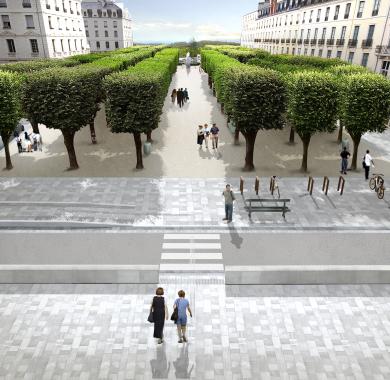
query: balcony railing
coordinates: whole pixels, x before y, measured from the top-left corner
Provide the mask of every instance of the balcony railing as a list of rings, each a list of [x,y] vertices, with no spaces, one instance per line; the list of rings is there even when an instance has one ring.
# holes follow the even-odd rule
[[[349,39],[348,43],[348,47],[356,47],[357,45],[358,40],[356,39]]]
[[[334,39],[327,39],[326,45],[329,46],[330,46],[334,45],[335,41]]]
[[[280,40],[281,43],[285,43],[285,39],[284,38]]]
[[[296,42],[296,38],[292,38],[291,41],[291,43],[295,44]]]
[[[304,44],[307,45],[308,45],[310,40],[308,39],[304,39]]]
[[[311,44],[312,45],[316,45],[317,41],[317,40],[315,37],[313,40],[312,38],[310,42]]]
[[[381,45],[377,45],[376,48],[375,53],[379,55],[386,56],[390,56],[390,44],[389,46]]]
[[[345,42],[345,39],[337,39],[336,44],[338,46],[344,46]]]
[[[303,39],[302,41],[302,39],[298,39],[297,42],[297,44],[302,44]]]
[[[318,41],[318,45],[324,45],[325,41],[325,39],[319,39]]]
[[[287,38],[285,42],[287,43],[290,43],[291,41],[291,39],[289,38],[288,39]]]
[[[363,40],[362,43],[362,48],[371,48],[373,43],[373,40],[371,39],[366,39],[368,40]]]

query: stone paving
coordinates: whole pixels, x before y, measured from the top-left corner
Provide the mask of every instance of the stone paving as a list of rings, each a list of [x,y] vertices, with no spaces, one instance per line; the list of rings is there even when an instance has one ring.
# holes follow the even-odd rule
[[[390,286],[289,286],[224,288],[223,278],[216,276],[179,277],[170,275],[159,279],[166,290],[166,297],[170,313],[177,289],[184,288],[195,316],[189,320],[189,344],[178,344],[175,329],[171,321],[167,321],[165,331],[165,343],[159,347],[152,337],[153,327],[145,321],[155,286],[107,285],[88,286],[84,285],[0,285],[0,379],[150,379],[154,378],[169,379],[182,378],[227,380],[234,379],[388,379],[390,375]]]
[[[227,226],[222,220],[224,213],[223,200],[221,194],[226,182],[232,183],[237,199],[235,208],[234,227],[241,229],[271,229],[275,228],[294,229],[390,229],[390,204],[386,199],[378,200],[375,193],[368,188],[368,183],[361,179],[347,177],[344,196],[336,192],[337,178],[332,178],[328,197],[321,192],[322,178],[315,178],[315,189],[311,197],[307,191],[307,178],[284,178],[278,180],[282,198],[290,198],[292,212],[288,213],[285,221],[279,213],[255,213],[249,220],[242,195],[238,192],[239,178],[215,179],[185,179],[107,178],[82,179],[76,178],[22,178],[0,179],[0,223],[2,227],[16,226],[25,221],[36,227],[45,222],[65,227],[78,223],[82,226],[136,228],[140,229],[183,228],[204,228],[223,229]],[[261,178],[261,186],[260,197],[273,198],[269,192],[269,178]],[[253,197],[254,177],[246,181],[244,197]]]

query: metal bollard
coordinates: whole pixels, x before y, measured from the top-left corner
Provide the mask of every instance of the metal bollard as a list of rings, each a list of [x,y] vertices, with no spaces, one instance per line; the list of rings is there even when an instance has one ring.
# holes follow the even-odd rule
[[[309,178],[307,190],[308,191],[311,196],[313,192],[314,183],[314,181],[313,177],[310,176]]]
[[[340,196],[342,196],[344,191],[345,184],[345,180],[343,176],[340,176],[339,179],[338,184],[337,191],[340,192]]]
[[[260,186],[260,181],[259,177],[256,177],[255,182],[255,191],[256,195],[258,195]]]
[[[322,190],[325,194],[326,195],[328,195],[329,185],[330,182],[328,177],[326,175],[324,178]]]
[[[240,177],[240,190],[241,194],[243,194],[244,188],[244,181],[243,177]]]

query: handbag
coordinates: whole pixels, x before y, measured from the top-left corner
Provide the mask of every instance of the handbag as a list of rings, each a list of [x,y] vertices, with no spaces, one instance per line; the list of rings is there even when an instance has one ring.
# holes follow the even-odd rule
[[[174,310],[172,314],[170,319],[176,323],[178,319],[178,305],[176,302],[176,308],[174,308]]]
[[[147,321],[151,323],[154,323],[153,314],[152,310],[150,310],[149,317],[148,315]]]

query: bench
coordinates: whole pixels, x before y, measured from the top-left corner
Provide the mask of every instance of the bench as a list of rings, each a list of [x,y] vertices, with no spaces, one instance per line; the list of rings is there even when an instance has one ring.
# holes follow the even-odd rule
[[[252,198],[250,199],[246,199],[246,207],[250,218],[252,212],[282,212],[284,219],[287,212],[291,211],[286,204],[291,201],[288,199],[270,199]]]

